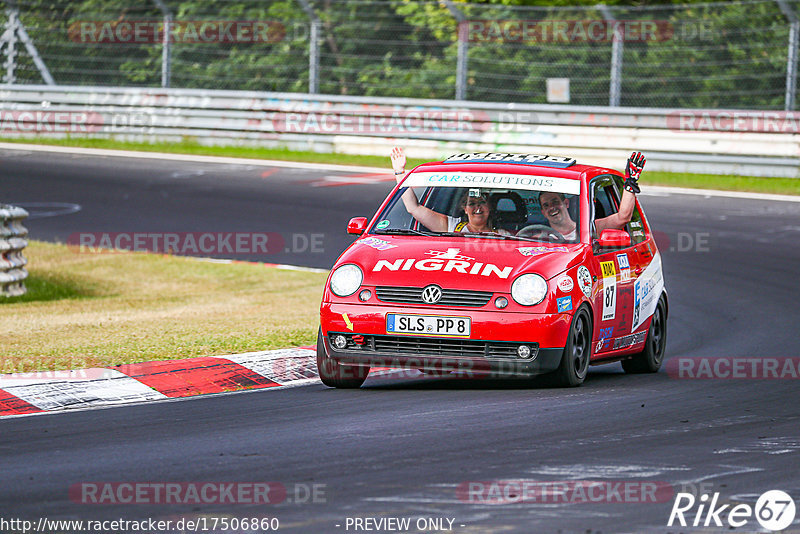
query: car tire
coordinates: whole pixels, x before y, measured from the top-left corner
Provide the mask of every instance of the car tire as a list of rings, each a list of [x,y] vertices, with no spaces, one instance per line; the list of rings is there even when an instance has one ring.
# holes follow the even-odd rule
[[[562,387],[573,387],[581,385],[584,381],[587,374],[591,351],[592,321],[589,313],[585,307],[581,307],[574,315],[570,327],[566,343],[559,367],[551,376],[554,385]]]
[[[658,302],[656,309],[653,314],[649,330],[648,331],[644,349],[639,353],[630,358],[620,361],[625,372],[631,374],[652,373],[657,372],[662,364],[665,350],[667,329],[667,312],[665,299],[663,293]]]
[[[317,355],[316,359],[319,377],[324,385],[331,387],[352,389],[360,387],[366,379],[371,368],[361,366],[341,364],[328,356],[325,349],[321,328],[318,333],[317,348]]]

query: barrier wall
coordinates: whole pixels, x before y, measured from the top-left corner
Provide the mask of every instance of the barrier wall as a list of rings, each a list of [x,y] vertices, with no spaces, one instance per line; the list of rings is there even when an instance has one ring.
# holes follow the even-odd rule
[[[0,137],[97,137],[139,141],[191,139],[209,145],[256,145],[328,152],[385,155],[395,143],[405,146],[410,157],[437,159],[455,152],[474,151],[533,152],[573,156],[579,161],[619,168],[633,149],[646,152],[650,170],[783,177],[798,177],[800,170],[800,113],[771,111],[682,110],[545,105],[529,105],[440,100],[403,99],[234,91],[13,85],[0,87]]]

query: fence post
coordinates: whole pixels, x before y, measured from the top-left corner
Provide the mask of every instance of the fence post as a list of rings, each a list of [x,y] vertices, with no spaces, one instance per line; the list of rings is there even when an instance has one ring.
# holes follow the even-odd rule
[[[457,47],[457,65],[455,95],[455,100],[466,100],[466,86],[468,63],[468,36],[466,32],[466,24],[467,20],[463,13],[449,0],[444,0],[446,6],[457,23],[457,36],[458,42]]]
[[[616,19],[607,5],[599,4],[597,7],[606,19],[614,24],[614,33],[612,39],[612,53],[610,75],[609,100],[609,106],[616,107],[620,106],[624,40],[619,26]]]
[[[27,292],[23,282],[29,275],[24,267],[27,263],[27,259],[23,256],[22,251],[27,245],[27,229],[21,224],[22,220],[28,216],[28,212],[21,208],[8,205],[0,204],[0,296],[8,297],[21,295]]]
[[[309,55],[309,93],[314,94],[319,93],[319,37],[321,26],[321,22],[318,20],[312,20],[310,30]]]
[[[319,37],[321,25],[321,21],[310,4],[305,0],[298,0],[302,8],[308,16],[311,22],[309,37],[309,94],[319,94]]]
[[[6,9],[7,17],[8,17],[2,39],[2,43],[6,45],[6,60],[4,64],[6,71],[3,84],[14,84],[16,81],[15,75],[16,63],[16,48],[17,36],[18,10],[14,9]]]
[[[165,88],[170,87],[171,69],[171,33],[172,15],[168,8],[162,0],[152,0],[162,13],[163,17],[162,57],[162,65],[161,86]]]
[[[795,99],[797,79],[798,49],[798,42],[800,35],[800,21],[795,13],[784,0],[776,0],[781,10],[790,22],[790,27],[787,60],[785,107],[785,111],[792,111],[795,106]]]

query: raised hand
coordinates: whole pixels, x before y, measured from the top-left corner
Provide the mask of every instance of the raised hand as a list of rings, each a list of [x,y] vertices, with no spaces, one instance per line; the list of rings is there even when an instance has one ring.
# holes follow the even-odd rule
[[[626,178],[624,185],[625,190],[636,194],[640,193],[640,189],[638,183],[639,178],[643,170],[646,160],[644,156],[641,152],[633,152],[627,162],[625,174]]]
[[[406,157],[402,148],[398,147],[394,147],[391,152],[390,156],[394,173],[397,181],[400,182],[405,172],[406,161]]]

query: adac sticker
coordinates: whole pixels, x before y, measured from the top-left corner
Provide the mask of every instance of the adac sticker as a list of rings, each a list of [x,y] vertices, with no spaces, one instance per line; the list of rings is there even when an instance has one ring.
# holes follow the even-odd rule
[[[607,261],[605,262],[600,262],[601,270],[603,278],[616,277],[616,270],[613,261]]]
[[[583,265],[580,265],[577,271],[577,276],[578,284],[581,290],[586,297],[589,298],[591,297],[592,286],[592,282],[590,273],[587,267]]]
[[[565,296],[567,297],[562,297],[557,299],[557,304],[558,312],[564,312],[572,310],[572,300],[570,296]]]
[[[603,304],[602,319],[603,321],[615,318],[617,293],[617,288],[616,271],[613,260],[606,262],[600,262],[601,270],[603,277]]]
[[[559,279],[557,285],[560,290],[565,293],[570,293],[574,287],[574,283],[572,277],[565,275]]]

